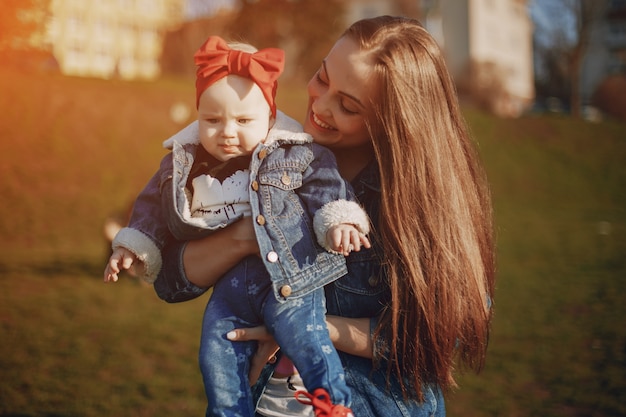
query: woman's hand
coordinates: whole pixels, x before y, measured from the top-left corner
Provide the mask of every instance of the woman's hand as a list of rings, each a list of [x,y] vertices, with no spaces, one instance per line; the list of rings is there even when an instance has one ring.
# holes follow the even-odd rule
[[[254,229],[253,221],[251,217],[245,217],[240,220],[232,224],[226,229],[230,231],[232,237],[235,241],[239,241],[247,245],[249,249],[252,248],[258,253],[258,244],[256,244],[256,235]]]
[[[248,256],[258,254],[259,250],[255,235],[253,223],[251,217],[246,217],[204,238],[189,241],[185,247],[183,255],[183,262],[185,273],[190,282],[201,288],[207,288],[213,286],[222,276],[243,259]]]
[[[350,318],[328,315],[326,319],[331,340],[337,349],[353,355],[369,358],[373,358],[373,344],[370,337],[370,318]],[[273,359],[280,348],[265,326],[256,327],[235,329],[227,334],[227,338],[231,341],[247,341],[254,340],[258,341],[258,347],[251,361],[249,376],[250,384],[255,384],[264,366]]]
[[[259,326],[250,328],[242,328],[233,330],[227,334],[227,338],[231,341],[246,341],[255,340],[259,343],[257,349],[251,361],[249,376],[250,385],[255,384],[260,375],[262,370],[267,363],[275,359],[275,355],[279,349],[278,345],[271,334],[270,335],[265,326]]]

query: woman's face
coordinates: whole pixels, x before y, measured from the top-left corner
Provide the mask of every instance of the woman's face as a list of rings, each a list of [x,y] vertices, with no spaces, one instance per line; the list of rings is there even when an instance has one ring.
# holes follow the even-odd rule
[[[347,148],[361,146],[369,142],[370,138],[365,125],[365,117],[368,112],[370,97],[376,90],[371,79],[372,67],[366,54],[360,50],[356,42],[344,37],[339,39],[322,63],[320,68],[308,83],[308,88],[309,99],[306,118],[304,124],[304,131],[312,135],[316,143],[333,148]]]

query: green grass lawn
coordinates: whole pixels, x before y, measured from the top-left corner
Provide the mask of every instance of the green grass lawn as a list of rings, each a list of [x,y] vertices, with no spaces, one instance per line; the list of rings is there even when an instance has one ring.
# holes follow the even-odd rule
[[[0,417],[200,416],[204,414],[205,399],[196,359],[201,319],[206,297],[173,306],[159,300],[151,288],[125,276],[117,285],[103,285],[102,272],[108,249],[102,233],[103,220],[113,212],[124,211],[165,155],[160,143],[183,126],[169,119],[170,108],[179,101],[193,107],[193,81],[167,80],[156,83],[133,83],[23,74],[0,68],[0,175],[0,382]],[[507,121],[469,110],[466,115],[484,158],[493,189],[498,238],[498,277],[493,330],[485,369],[480,375],[462,374],[459,388],[447,397],[449,416],[626,416],[626,167],[626,125],[609,122],[593,124],[558,116],[531,116]],[[281,87],[278,106],[300,119],[305,100],[304,91]]]

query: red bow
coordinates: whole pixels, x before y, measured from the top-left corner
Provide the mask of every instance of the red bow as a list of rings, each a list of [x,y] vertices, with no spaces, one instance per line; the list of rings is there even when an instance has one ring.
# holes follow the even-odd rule
[[[284,68],[284,51],[276,48],[268,48],[252,53],[231,49],[222,38],[215,36],[210,36],[194,55],[194,59],[197,66],[196,79],[196,104],[198,108],[201,93],[215,82],[228,75],[238,75],[252,80],[260,87],[272,111],[272,115],[276,114],[275,97],[278,79]]]

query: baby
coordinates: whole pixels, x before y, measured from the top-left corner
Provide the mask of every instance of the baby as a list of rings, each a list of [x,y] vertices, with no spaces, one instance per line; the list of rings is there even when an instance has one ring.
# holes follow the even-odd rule
[[[210,36],[194,56],[197,67],[196,90],[198,121],[164,143],[172,152],[163,159],[160,169],[137,198],[128,227],[120,231],[113,242],[113,253],[105,270],[105,282],[117,281],[119,272],[138,262],[143,265],[142,276],[152,283],[161,268],[161,249],[169,239],[189,240],[199,238],[246,216],[252,216],[261,256],[247,258],[228,272],[215,286],[204,315],[199,359],[208,401],[207,416],[240,415],[255,416],[248,376],[250,359],[257,342],[230,342],[225,336],[234,329],[265,324],[285,354],[296,366],[308,391],[320,398],[331,398],[333,412],[349,417],[350,392],[344,381],[343,368],[326,329],[323,286],[347,273],[343,255],[368,246],[369,221],[364,211],[351,197],[348,186],[338,173],[334,157],[329,150],[314,144],[298,123],[276,110],[275,98],[278,78],[284,67],[283,50],[270,48],[259,51],[246,44],[228,45],[221,37]]]

